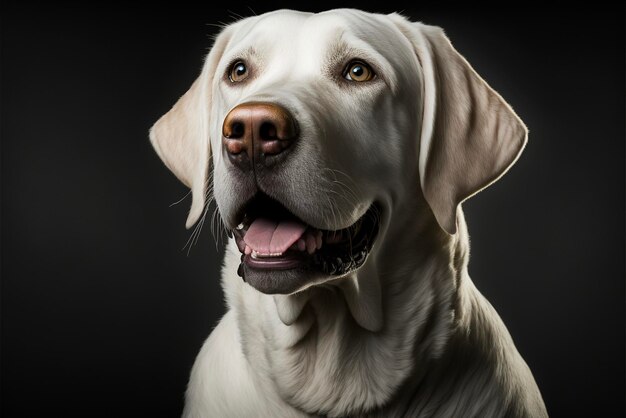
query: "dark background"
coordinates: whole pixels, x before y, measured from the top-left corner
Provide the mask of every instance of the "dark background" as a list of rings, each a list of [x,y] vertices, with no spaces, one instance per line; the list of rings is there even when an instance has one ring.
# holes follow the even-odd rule
[[[148,143],[147,130],[190,85],[198,73],[217,23],[232,21],[235,14],[250,15],[289,5],[226,2],[210,11],[182,2],[130,6],[120,3],[57,3],[54,7],[30,2],[2,3],[1,62],[1,280],[1,412],[6,417],[61,416],[177,416],[181,412],[185,386],[194,357],[225,308],[218,278],[222,255],[207,227],[189,253],[184,247],[191,233],[183,228],[190,200],[168,207],[188,192],[164,167]],[[501,9],[455,8],[420,2],[410,6],[387,1],[376,6],[355,2],[301,7],[316,10],[347,5],[382,12],[402,11],[415,20],[444,27],[458,50],[515,109],[530,128],[530,142],[518,163],[502,180],[464,205],[472,240],[471,276],[499,312],[536,377],[552,417],[599,417],[624,416],[624,10],[561,8],[556,12],[503,5]]]

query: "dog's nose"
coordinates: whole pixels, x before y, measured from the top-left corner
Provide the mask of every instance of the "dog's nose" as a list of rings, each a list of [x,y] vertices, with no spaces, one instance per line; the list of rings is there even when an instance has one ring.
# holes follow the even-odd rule
[[[298,128],[295,120],[288,110],[281,106],[271,103],[251,102],[238,105],[229,112],[223,123],[223,140],[227,154],[232,163],[243,170],[250,170],[254,164],[269,164],[271,158],[285,151],[294,141],[298,135]]]

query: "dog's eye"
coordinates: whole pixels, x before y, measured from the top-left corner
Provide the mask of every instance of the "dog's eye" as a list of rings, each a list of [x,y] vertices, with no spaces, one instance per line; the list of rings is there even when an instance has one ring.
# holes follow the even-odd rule
[[[343,74],[344,78],[350,81],[360,82],[364,82],[372,80],[376,76],[370,66],[360,61],[354,61],[349,63],[345,70]]]
[[[231,82],[240,82],[244,80],[248,77],[249,73],[246,64],[242,61],[236,61],[232,66],[229,74],[229,78]]]

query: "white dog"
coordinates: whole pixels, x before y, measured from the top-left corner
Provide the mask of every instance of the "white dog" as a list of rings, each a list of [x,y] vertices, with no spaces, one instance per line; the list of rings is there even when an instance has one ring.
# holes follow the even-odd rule
[[[192,227],[205,211],[211,186],[224,224],[233,238],[228,243],[222,281],[229,309],[202,348],[191,373],[184,413],[185,417],[299,417],[303,416],[440,417],[544,417],[548,415],[533,377],[496,312],[474,286],[468,274],[469,239],[460,204],[501,177],[519,157],[527,140],[527,129],[506,102],[482,80],[452,46],[440,28],[412,22],[397,14],[381,15],[352,10],[337,10],[315,14],[283,10],[241,20],[225,27],[216,40],[197,81],[152,129],[149,138],[163,161],[194,193],[187,226]]]

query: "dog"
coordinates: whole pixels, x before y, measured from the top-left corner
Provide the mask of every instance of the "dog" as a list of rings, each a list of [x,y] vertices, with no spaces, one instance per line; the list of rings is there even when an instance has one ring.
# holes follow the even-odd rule
[[[183,417],[547,417],[547,412],[536,382],[495,310],[475,288],[468,274],[469,240],[461,203],[499,179],[518,159],[527,141],[527,128],[509,105],[477,74],[438,27],[412,22],[398,14],[383,15],[342,8],[317,14],[283,10],[243,19],[224,27],[215,40],[199,77],[177,103],[150,130],[150,141],[167,167],[192,191],[192,203],[186,225],[190,229],[204,214],[213,195],[229,239],[221,277],[228,310],[202,347],[191,372]]]

